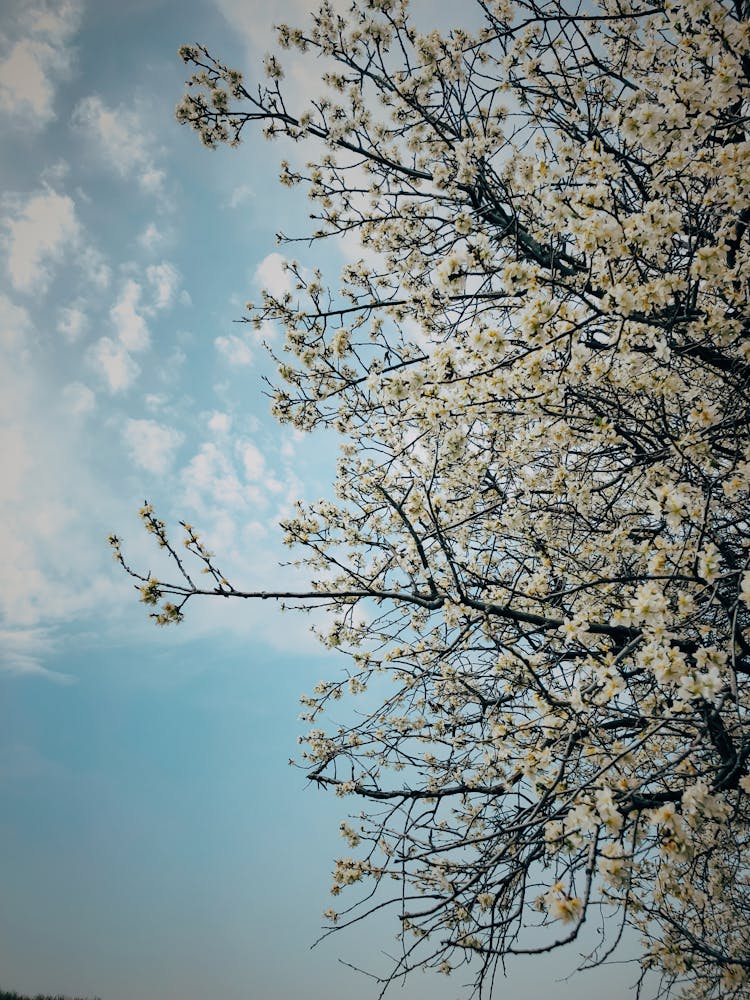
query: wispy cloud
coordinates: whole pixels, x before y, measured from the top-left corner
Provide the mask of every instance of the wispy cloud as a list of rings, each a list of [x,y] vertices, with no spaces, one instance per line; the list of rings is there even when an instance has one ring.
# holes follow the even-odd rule
[[[227,204],[230,209],[235,209],[244,204],[248,201],[254,198],[254,193],[251,187],[246,184],[241,184],[234,188]]]
[[[90,367],[101,375],[110,392],[114,394],[128,389],[140,373],[140,367],[133,359],[123,345],[109,337],[102,337],[88,349],[86,359]]]
[[[263,525],[263,533],[278,521],[277,505],[285,487],[272,459],[267,456],[257,442],[245,437],[235,438],[226,434],[232,424],[229,415],[224,413],[214,413],[209,420],[209,429],[215,431],[215,438],[202,444],[182,471],[181,478],[184,489],[183,503],[209,524],[226,523],[228,519],[245,524],[251,522]],[[286,485],[293,491],[299,489],[299,482],[285,470]],[[236,550],[236,543],[226,545],[226,551]]]
[[[138,243],[146,251],[151,252],[164,241],[164,235],[154,222],[149,222],[138,236]]]
[[[145,281],[130,277],[124,281],[116,298],[109,311],[109,315],[114,337],[105,335],[91,345],[86,354],[87,363],[99,373],[111,393],[119,393],[129,388],[140,374],[140,367],[133,355],[143,353],[151,346],[151,335],[148,319],[169,308],[175,303],[180,284],[179,272],[169,261],[146,267]],[[177,359],[173,357],[170,367],[176,367]]]
[[[217,508],[225,510],[235,510],[244,508],[248,502],[248,494],[232,459],[223,449],[213,442],[204,442],[183,471],[182,478],[185,494],[185,501],[188,506],[199,513],[215,513]]]
[[[139,309],[142,292],[141,286],[137,281],[130,279],[125,282],[117,299],[110,310],[110,317],[119,342],[127,352],[139,352],[144,350],[150,345],[150,332],[144,316]]]
[[[180,431],[150,419],[128,419],[123,430],[123,438],[132,460],[135,465],[155,475],[164,475],[173,464],[175,453],[184,440],[184,436]]]
[[[85,332],[88,326],[88,318],[84,310],[80,304],[67,307],[59,308],[58,315],[57,329],[69,343],[73,343],[79,340]]]
[[[43,628],[0,628],[0,672],[29,676],[40,676],[59,683],[67,684],[73,682],[74,678],[67,674],[50,670],[43,666],[43,660],[54,652],[56,645],[48,630]]]
[[[158,163],[160,152],[158,145],[146,126],[143,116],[137,111],[124,106],[109,107],[99,95],[90,95],[79,102],[74,111],[72,122],[88,138],[92,148],[115,174],[125,179],[135,179],[143,191],[156,195],[164,194],[165,170]]]
[[[287,21],[297,26],[304,26],[310,18],[311,5],[309,0],[283,0],[260,10],[255,4],[248,4],[246,0],[215,0],[215,6],[232,28],[254,55],[274,47],[276,35],[274,28],[281,22]],[[348,7],[346,0],[333,0],[332,7],[344,13]]]
[[[243,465],[245,476],[248,481],[254,482],[263,479],[265,472],[265,459],[263,455],[256,445],[250,441],[238,442],[238,449]]]
[[[226,433],[231,427],[230,414],[215,410],[208,418],[208,427],[214,439],[202,443],[180,474],[183,492],[176,505],[184,517],[187,511],[206,546],[217,555],[217,565],[236,586],[249,588],[284,589],[304,586],[296,569],[283,565],[284,553],[279,543],[278,521],[290,513],[293,502],[301,493],[302,486],[288,457],[281,456],[278,450],[263,448],[258,440]],[[252,603],[243,607],[241,615],[228,603],[197,603],[190,618],[190,627],[195,634],[215,632],[219,629],[237,636],[247,635],[267,642],[275,648],[287,650],[305,650],[307,655],[313,653],[308,632],[310,622],[324,618],[324,612],[315,612],[311,618],[285,617],[282,623],[276,608]]]
[[[147,268],[146,275],[154,297],[153,308],[157,310],[168,308],[173,305],[180,285],[180,277],[179,273],[173,264],[163,260],[160,264],[152,265]]]
[[[253,351],[251,346],[245,339],[231,333],[230,335],[217,337],[214,342],[217,350],[228,363],[234,367],[245,367],[253,364]]]
[[[61,388],[39,363],[41,353],[49,349],[39,330],[34,328],[27,311],[0,298],[0,326],[6,316],[16,332],[0,343],[0,453],[4,457],[0,484],[0,616],[0,670],[18,673],[45,673],[42,663],[50,656],[56,625],[105,606],[117,588],[108,567],[110,562],[101,539],[104,532],[97,524],[97,515],[91,511],[91,498],[104,505],[113,503],[105,484],[93,483],[80,438],[80,419],[94,404],[93,393],[81,382],[72,382]]]
[[[13,302],[6,296],[0,293],[0,346],[6,350],[23,354],[25,350],[25,339],[31,328],[31,320],[27,310]]]
[[[63,400],[69,412],[76,416],[82,416],[92,411],[96,405],[96,397],[94,392],[87,386],[80,382],[72,382],[63,387],[62,394]]]

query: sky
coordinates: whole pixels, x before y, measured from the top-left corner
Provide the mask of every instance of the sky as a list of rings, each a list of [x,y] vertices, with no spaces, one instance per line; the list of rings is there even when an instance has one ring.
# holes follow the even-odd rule
[[[396,929],[386,919],[333,937],[311,951],[328,905],[333,859],[346,851],[339,834],[343,803],[307,785],[303,772],[287,765],[297,752],[299,696],[336,669],[308,631],[309,621],[270,607],[203,603],[176,629],[155,629],[105,543],[115,531],[133,565],[153,569],[154,554],[136,513],[147,498],[169,525],[186,518],[200,529],[226,575],[238,586],[274,585],[292,579],[277,525],[296,498],[325,496],[333,473],[334,441],[306,439],[273,423],[263,381],[274,369],[261,341],[275,342],[279,332],[240,324],[245,302],[286,281],[275,233],[304,234],[308,210],[304,194],[277,185],[279,149],[249,135],[240,149],[208,151],[172,117],[188,74],[176,54],[180,44],[200,42],[252,79],[273,42],[274,22],[304,23],[309,1],[209,0],[0,0],[0,456],[0,988],[128,1000],[284,1000],[302,994],[310,1000],[375,999],[378,986],[338,960],[386,972]],[[577,953],[513,965],[494,996],[588,1000],[607,992],[624,996],[635,971],[614,966],[568,981]],[[404,1000],[461,1000],[462,981],[424,974],[392,988]],[[290,85],[298,95],[320,84],[315,62],[289,66]],[[356,248],[328,247],[321,261],[331,274]],[[424,1],[422,15],[444,24],[451,6]]]

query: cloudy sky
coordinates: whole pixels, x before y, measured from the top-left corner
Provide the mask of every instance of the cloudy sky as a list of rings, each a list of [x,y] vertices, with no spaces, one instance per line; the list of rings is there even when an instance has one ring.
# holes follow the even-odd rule
[[[276,288],[285,280],[275,232],[304,233],[307,203],[276,184],[279,150],[250,137],[240,151],[207,151],[172,119],[187,74],[176,53],[182,42],[202,42],[250,77],[272,44],[272,23],[304,20],[309,0],[271,4],[253,0],[0,0],[0,255],[0,448],[0,987],[27,992],[68,992],[118,1000],[282,1000],[302,994],[314,1000],[377,997],[377,987],[339,962],[338,957],[383,972],[396,930],[385,921],[310,950],[327,907],[332,857],[345,850],[338,834],[342,803],[313,790],[287,762],[297,751],[299,696],[333,669],[306,630],[308,622],[262,607],[202,605],[179,630],[155,630],[109,555],[105,536],[116,531],[133,563],[148,569],[153,556],[135,513],[146,497],[169,523],[185,517],[203,530],[227,575],[246,586],[283,579],[277,523],[296,496],[322,496],[331,477],[331,443],[310,444],[271,422],[261,379],[272,370],[258,335],[236,321],[263,284]],[[590,974],[580,983],[560,981],[576,964],[571,956],[524,966],[498,989],[498,996],[598,997],[614,971]],[[395,991],[409,1000],[460,998],[460,982],[421,975]],[[291,67],[292,85],[307,91],[319,74],[314,65]],[[351,247],[333,248],[326,259],[334,270]]]

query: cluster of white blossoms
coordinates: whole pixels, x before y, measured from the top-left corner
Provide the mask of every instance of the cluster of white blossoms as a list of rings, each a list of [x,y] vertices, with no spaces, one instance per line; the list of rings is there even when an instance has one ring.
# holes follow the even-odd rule
[[[641,930],[644,970],[661,969],[664,985],[694,998],[746,997],[750,962],[750,337],[750,30],[742,0],[670,0],[662,5],[603,0],[589,7],[552,0],[480,0],[477,29],[419,33],[403,0],[358,0],[345,22],[325,3],[306,29],[280,28],[281,49],[335,60],[327,97],[293,114],[283,94],[281,59],[268,58],[266,86],[245,90],[241,75],[194,46],[181,53],[196,72],[177,114],[209,144],[238,141],[250,122],[320,153],[307,167],[282,166],[282,183],[309,185],[319,240],[356,232],[369,253],[330,283],[292,264],[295,291],[279,298],[267,293],[251,322],[278,321],[288,330],[273,411],[300,430],[329,426],[342,437],[333,502],[302,505],[283,527],[315,583],[298,601],[330,607],[329,645],[350,654],[349,667],[303,700],[312,726],[304,753],[312,778],[366,804],[355,834],[344,833],[363,855],[337,862],[333,892],[375,879],[361,906],[385,906],[391,879],[404,945],[397,973],[425,963],[446,973],[466,962],[481,986],[504,956],[574,940],[591,907],[611,932],[591,961],[604,960],[624,921]],[[146,603],[170,599],[169,621],[198,593],[254,597],[227,583],[190,528],[186,544],[213,577],[210,588],[195,587],[183,563],[179,583],[140,578]],[[164,527],[150,511],[144,518],[171,553]],[[355,906],[338,925],[362,915]]]

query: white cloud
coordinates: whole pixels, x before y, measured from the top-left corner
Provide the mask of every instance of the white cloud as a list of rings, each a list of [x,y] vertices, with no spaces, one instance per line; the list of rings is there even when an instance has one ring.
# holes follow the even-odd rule
[[[90,347],[86,357],[88,364],[102,377],[111,393],[117,393],[129,388],[139,373],[139,367],[128,353],[124,346],[108,337],[103,337]]]
[[[81,230],[73,201],[68,195],[61,195],[48,188],[30,196],[6,224],[7,234],[5,238],[8,260],[8,271],[13,288],[23,292],[33,292],[36,296],[44,292],[52,276],[53,267],[73,248],[80,242]]]
[[[26,338],[31,329],[31,322],[29,314],[25,308],[18,306],[0,292],[0,345],[7,350],[13,350],[22,352]]]
[[[173,463],[175,453],[184,440],[184,436],[181,432],[150,419],[128,419],[123,430],[123,438],[133,461],[137,466],[156,475],[164,475]]]
[[[78,254],[78,264],[86,279],[87,285],[103,290],[109,286],[111,275],[110,268],[101,252],[91,245],[82,247]]]
[[[214,411],[209,420],[209,428],[215,432],[214,440],[204,442],[182,472],[181,478],[185,491],[182,505],[193,509],[197,516],[213,524],[215,528],[219,521],[228,518],[246,523],[248,517],[257,520],[260,511],[269,512],[266,529],[278,523],[280,513],[278,509],[272,511],[271,503],[278,507],[280,493],[286,494],[281,499],[283,503],[294,502],[300,494],[301,483],[289,467],[284,470],[283,482],[274,475],[273,461],[264,454],[255,442],[247,438],[236,440],[226,434],[230,426],[229,414]],[[236,538],[225,548],[228,553],[241,551]]]
[[[157,194],[161,193],[165,179],[165,171],[156,167],[152,164],[145,164],[139,175],[139,182],[145,191],[152,194]]]
[[[249,501],[259,502],[261,498],[257,489],[242,483],[232,460],[214,442],[205,442],[183,471],[182,479],[185,490],[185,503],[193,509],[202,513],[210,512],[211,516],[215,517],[218,509],[228,512],[245,508]]]
[[[238,442],[237,448],[242,460],[246,479],[252,482],[262,479],[265,471],[265,461],[264,457],[260,451],[252,442],[246,441],[242,442]]]
[[[197,528],[203,542],[216,556],[216,566],[238,587],[250,589],[306,589],[306,574],[283,564],[286,557],[280,543],[278,507],[269,505],[269,483],[243,483],[242,457],[235,449],[229,450],[230,441],[205,442],[181,474],[185,492],[179,504],[183,511],[190,509],[189,519]],[[219,605],[205,602],[197,604],[189,618],[192,634],[215,634],[218,630],[238,636],[247,635],[267,642],[275,648],[304,650],[314,655],[318,649],[309,637],[310,617],[286,616],[282,619],[276,604],[249,602],[239,617],[228,601]],[[292,474],[287,484],[296,497],[300,495],[301,484]],[[319,612],[312,615],[312,621],[321,618]]]
[[[151,412],[157,412],[165,406],[168,401],[168,397],[164,394],[150,393],[145,396],[144,400],[144,404],[147,410]]]
[[[224,435],[231,429],[232,419],[230,415],[224,412],[215,411],[211,415],[208,421],[208,428],[215,433]]]
[[[21,37],[16,38],[0,60],[0,110],[26,129],[42,127],[54,117],[54,101],[57,82],[67,77],[70,71],[71,55],[68,43],[79,27],[81,10],[80,4],[71,0],[58,0],[57,4],[30,5],[23,13],[18,27]]]
[[[71,35],[77,31],[82,13],[82,5],[76,0],[42,0],[42,2],[29,4],[24,11],[31,33],[54,40],[67,41]]]
[[[138,242],[142,248],[148,251],[154,250],[164,239],[164,235],[152,221],[144,229],[138,237]]]
[[[125,283],[119,296],[110,311],[110,316],[120,344],[129,352],[144,351],[150,345],[150,333],[146,321],[138,310],[141,296],[141,286],[134,279],[129,279]]]
[[[151,345],[151,335],[146,317],[166,308],[174,302],[179,283],[179,274],[172,264],[166,262],[146,268],[146,276],[153,298],[151,306],[143,303],[143,285],[133,278],[127,278],[109,312],[115,338],[104,336],[89,348],[86,356],[88,364],[102,376],[111,392],[115,393],[129,388],[141,370],[131,355],[144,351]],[[165,362],[164,368],[170,379],[185,360],[185,354],[178,347]]]
[[[159,194],[163,191],[165,172],[156,163],[158,150],[139,113],[123,106],[109,108],[99,96],[92,95],[80,101],[73,113],[73,124],[84,132],[100,156],[117,175],[125,179],[136,178],[143,190],[151,194]]]
[[[117,338],[101,337],[87,352],[87,361],[104,379],[111,393],[123,391],[133,383],[140,370],[132,355],[145,350],[150,346],[151,338],[149,327],[145,316],[166,308],[174,302],[176,292],[179,286],[179,274],[172,264],[166,262],[146,268],[146,277],[153,294],[153,305],[142,304],[143,286],[133,278],[127,278],[109,314]],[[166,361],[164,367],[171,377],[184,362],[185,354],[178,347]]]
[[[257,267],[254,273],[254,279],[259,286],[278,298],[282,298],[285,293],[292,291],[293,286],[291,278],[285,266],[287,261],[279,252],[272,252],[263,259]]]
[[[79,382],[74,382],[66,385],[62,391],[62,396],[66,407],[69,412],[76,416],[82,416],[92,411],[96,405],[96,397],[94,392],[87,386]]]
[[[253,354],[250,345],[243,339],[233,334],[226,336],[222,336],[215,339],[215,345],[218,351],[223,355],[230,365],[239,367],[251,365],[253,361]]]
[[[25,112],[33,123],[43,124],[53,117],[54,87],[47,74],[54,68],[57,53],[53,47],[46,43],[27,38],[19,41],[13,46],[10,52],[0,64],[0,108],[19,117]]]
[[[154,308],[158,310],[168,308],[174,303],[176,294],[180,283],[179,271],[168,261],[164,261],[159,264],[148,266],[146,274],[154,294]]]
[[[78,340],[84,333],[88,326],[88,318],[81,308],[77,306],[59,308],[58,315],[57,330],[68,342],[72,343]]]
[[[96,445],[92,440],[82,447],[80,422],[71,410],[88,408],[92,400],[83,384],[61,388],[53,370],[40,362],[49,346],[29,324],[24,311],[7,311],[23,329],[23,347],[16,343],[6,345],[0,365],[0,453],[4,458],[0,479],[0,591],[0,669],[20,673],[47,674],[42,664],[54,651],[51,644],[58,623],[69,623],[95,610],[100,617],[117,603],[114,595],[126,589],[112,574],[111,561],[101,540],[106,533],[109,516],[102,517],[101,510],[112,510],[113,499],[106,482],[93,482],[86,461]]]
[[[257,344],[264,344],[276,340],[279,334],[279,327],[277,323],[269,320],[263,320],[257,328],[253,327],[253,336]]]

